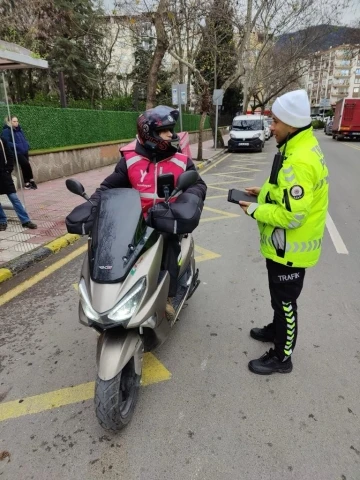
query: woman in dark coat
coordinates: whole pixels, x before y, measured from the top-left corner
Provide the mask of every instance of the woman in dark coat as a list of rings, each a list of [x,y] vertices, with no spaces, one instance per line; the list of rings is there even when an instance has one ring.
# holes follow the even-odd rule
[[[14,165],[14,156],[6,140],[2,138],[0,140],[0,194],[4,194],[8,196],[21,223],[24,228],[36,229],[37,225],[30,220],[29,216],[17,195],[14,183],[11,175]],[[4,231],[7,227],[7,218],[0,202],[0,231]]]
[[[17,156],[22,172],[25,185],[25,189],[37,189],[37,186],[34,180],[33,175],[31,164],[30,164],[28,152],[30,147],[28,141],[27,141],[16,116],[12,116],[10,121],[8,117],[5,118],[5,124],[3,128],[2,134],[2,138],[6,139],[11,150],[14,152],[16,146]],[[15,142],[15,146],[14,148],[13,138],[11,132],[12,127]]]

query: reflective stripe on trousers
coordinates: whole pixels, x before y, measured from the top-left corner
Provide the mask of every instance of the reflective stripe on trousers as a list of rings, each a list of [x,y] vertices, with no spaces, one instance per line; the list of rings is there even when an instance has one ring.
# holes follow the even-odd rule
[[[282,302],[284,313],[286,320],[287,325],[287,329],[286,334],[287,332],[286,343],[285,342],[284,354],[289,357],[292,353],[292,347],[295,335],[295,329],[296,325],[295,322],[295,318],[292,305],[291,302]]]

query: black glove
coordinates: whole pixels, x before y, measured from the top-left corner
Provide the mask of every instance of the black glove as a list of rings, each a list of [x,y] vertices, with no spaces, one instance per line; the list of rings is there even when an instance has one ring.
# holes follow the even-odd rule
[[[79,205],[73,209],[71,213],[67,216],[65,221],[67,229],[69,233],[84,235],[89,233],[91,231],[93,223],[96,217],[97,205],[90,204],[90,202],[86,202]]]
[[[178,197],[175,202],[168,204],[162,202],[149,209],[146,221],[147,225],[159,231],[168,233],[181,234],[190,233],[198,226],[200,219],[203,206],[203,200],[195,194],[187,193],[185,192]]]

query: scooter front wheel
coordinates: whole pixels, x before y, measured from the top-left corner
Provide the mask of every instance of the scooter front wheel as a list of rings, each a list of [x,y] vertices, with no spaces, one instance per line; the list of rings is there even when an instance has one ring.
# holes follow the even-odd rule
[[[122,370],[113,378],[109,380],[103,380],[97,377],[95,388],[95,409],[97,418],[100,424],[104,429],[116,432],[125,427],[130,421],[134,412],[138,396],[141,376],[136,374],[134,359],[132,357]]]

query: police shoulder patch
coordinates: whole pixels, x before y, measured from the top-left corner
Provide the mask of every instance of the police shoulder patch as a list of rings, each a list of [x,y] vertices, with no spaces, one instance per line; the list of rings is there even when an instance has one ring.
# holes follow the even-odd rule
[[[305,194],[303,187],[302,187],[299,185],[294,185],[290,190],[290,194],[293,199],[298,200],[304,197],[304,192]]]

